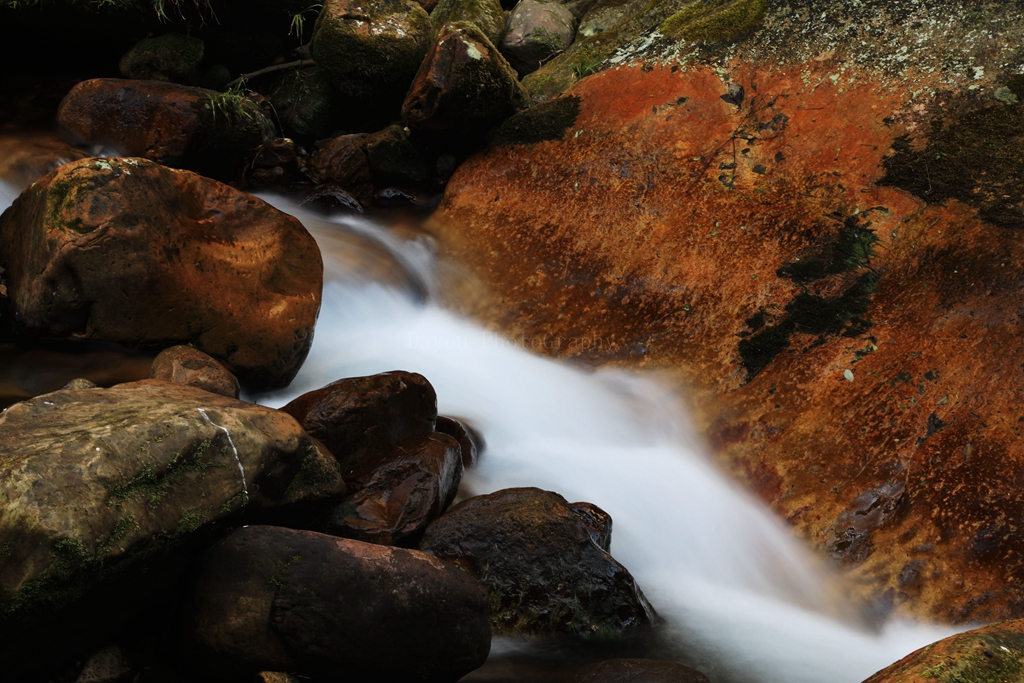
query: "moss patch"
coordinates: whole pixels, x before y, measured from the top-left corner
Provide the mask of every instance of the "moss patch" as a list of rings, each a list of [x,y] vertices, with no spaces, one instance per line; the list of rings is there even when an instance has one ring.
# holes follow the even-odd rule
[[[571,95],[536,105],[529,109],[520,112],[510,118],[495,131],[492,142],[498,145],[530,144],[550,140],[560,140],[569,128],[573,126],[580,112],[580,98]]]
[[[172,489],[176,478],[188,473],[197,473],[201,475],[208,469],[226,466],[204,459],[212,443],[209,438],[201,442],[188,454],[179,452],[163,472],[159,472],[151,465],[144,466],[139,474],[112,485],[109,489],[108,504],[114,504],[138,497],[153,505],[158,502]]]
[[[767,0],[721,0],[709,2],[698,0],[684,7],[663,22],[659,27],[659,32],[671,38],[710,43],[732,42],[754,31],[762,20],[767,7]]]

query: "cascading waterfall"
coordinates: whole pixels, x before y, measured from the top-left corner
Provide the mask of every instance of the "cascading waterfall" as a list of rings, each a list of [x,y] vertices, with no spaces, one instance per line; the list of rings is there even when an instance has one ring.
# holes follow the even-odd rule
[[[474,494],[515,486],[535,486],[599,505],[614,517],[612,554],[629,569],[667,624],[668,637],[717,683],[856,683],[920,646],[954,632],[950,629],[894,621],[876,633],[861,627],[831,590],[828,574],[773,516],[727,480],[703,458],[670,391],[653,378],[617,371],[589,371],[536,356],[431,302],[433,255],[427,240],[403,240],[363,217],[324,219],[304,212],[285,199],[266,197],[279,208],[300,217],[320,243],[325,262],[324,300],[312,350],[300,373],[287,392],[259,399],[274,407],[336,379],[398,369],[420,372],[435,385],[441,413],[466,418],[484,433],[488,448],[478,467],[467,476],[466,485]],[[18,194],[0,182],[0,211],[8,206]],[[369,259],[379,262],[377,269],[357,267]]]
[[[725,479],[703,458],[683,419],[683,409],[655,379],[619,371],[589,371],[533,355],[515,343],[447,311],[422,296],[433,288],[431,249],[422,239],[404,242],[363,217],[323,219],[300,210],[284,200],[265,197],[281,209],[300,218],[320,242],[326,264],[324,300],[311,353],[288,393],[263,399],[276,407],[304,392],[340,378],[400,369],[423,373],[437,390],[440,412],[470,420],[486,437],[487,449],[478,468],[467,475],[466,485],[475,495],[515,486],[534,486],[558,492],[571,501],[585,500],[603,507],[613,518],[612,554],[632,572],[656,609],[667,619],[670,636],[715,683],[856,683],[915,649],[954,632],[950,629],[902,622],[888,623],[879,633],[863,628],[834,594],[826,569],[766,510]],[[359,236],[387,249],[392,262],[406,270],[401,288],[359,279],[344,270],[336,250],[347,243],[340,235]]]

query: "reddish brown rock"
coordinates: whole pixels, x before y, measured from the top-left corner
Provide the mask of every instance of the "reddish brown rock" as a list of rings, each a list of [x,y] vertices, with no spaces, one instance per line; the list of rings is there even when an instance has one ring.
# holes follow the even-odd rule
[[[781,11],[770,11],[760,32],[722,61],[705,66],[680,54],[678,64],[624,58],[618,66],[586,77],[534,120],[544,136],[523,129],[461,165],[431,225],[451,257],[467,267],[494,296],[473,312],[561,357],[672,371],[692,401],[693,422],[720,461],[813,545],[842,564],[855,591],[884,605],[936,619],[960,622],[1024,616],[1024,465],[1019,386],[1024,359],[1019,293],[1024,284],[1024,232],[1014,228],[1020,196],[1022,108],[1006,102],[1018,82],[998,66],[1024,30],[1017,16],[986,5],[1001,31],[971,53],[975,70],[953,71],[942,61],[964,47],[951,37],[934,34],[926,49],[905,32],[885,40],[868,35],[873,16],[847,5],[816,18],[805,32]],[[950,21],[969,21],[950,3]],[[904,20],[917,10],[892,8]]]
[[[335,680],[395,680],[415,682],[453,682],[485,662],[491,639],[486,590],[473,578],[423,552],[386,547],[309,532],[260,526],[238,529],[207,554],[199,577],[189,621],[190,632],[212,664],[237,675],[269,669]]]
[[[436,394],[427,379],[416,373],[396,371],[365,377],[341,379],[322,388],[302,395],[281,409],[296,418],[306,431],[323,443],[341,463],[344,473],[348,476],[368,457],[405,439],[433,432],[437,415]]]
[[[867,679],[864,683],[1000,683],[1024,680],[1024,621],[1012,621],[994,624],[946,638],[916,651]]]
[[[338,185],[356,193],[362,192],[364,188],[372,184],[372,173],[365,152],[364,146],[367,135],[361,134],[352,134],[336,137],[322,144],[314,153],[309,164],[309,173],[312,179],[318,183]]]
[[[326,529],[331,534],[384,545],[412,546],[416,543],[429,523],[443,512],[455,497],[462,479],[463,470],[460,446],[456,440],[445,434],[432,433],[403,440],[393,447],[364,460],[346,480],[350,493],[331,514]]]
[[[180,345],[164,350],[154,360],[149,373],[149,378],[191,386],[232,398],[238,398],[240,389],[238,381],[227,369],[213,358],[193,347]]]
[[[525,101],[525,95],[513,70],[480,29],[470,23],[458,22],[443,26],[417,74],[403,104],[402,113],[410,128],[434,132],[478,126],[487,127],[501,121]]]
[[[23,332],[37,336],[111,341],[133,348],[163,348],[188,342],[218,359],[246,385],[255,389],[285,386],[297,372],[309,349],[320,301],[323,271],[317,244],[297,220],[246,194],[189,172],[171,170],[143,159],[85,159],[63,166],[28,189],[0,219],[0,267],[4,267],[12,316]]]
[[[671,661],[644,659],[612,659],[585,666],[575,671],[566,679],[566,683],[710,683],[709,679],[699,671]]]
[[[256,104],[238,95],[150,80],[93,79],[78,84],[64,99],[58,112],[58,123],[78,143],[106,146],[125,156],[139,156],[171,166],[193,169],[210,175],[233,177],[240,173],[246,159],[263,143],[275,138],[275,128]]]
[[[561,495],[534,488],[515,488],[465,500],[429,526],[419,547],[479,578],[491,592],[491,620],[496,633],[509,634],[571,633],[586,636],[613,637],[652,625],[655,613],[628,571],[593,541],[589,530]]]

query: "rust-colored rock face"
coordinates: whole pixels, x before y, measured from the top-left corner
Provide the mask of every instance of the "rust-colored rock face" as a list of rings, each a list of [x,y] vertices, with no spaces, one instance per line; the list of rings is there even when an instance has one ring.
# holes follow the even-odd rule
[[[258,389],[286,385],[297,372],[311,344],[322,288],[322,262],[315,241],[296,219],[227,186],[189,172],[171,170],[140,158],[84,159],[64,166],[31,186],[0,219],[0,267],[4,267],[12,318],[24,332],[37,336],[116,342],[131,348],[163,348],[189,342],[223,363],[245,385]]]
[[[962,122],[995,119],[999,124],[976,128],[975,150],[1020,144],[1019,106],[998,100],[996,75],[972,91],[928,70],[902,77],[834,61],[825,53],[791,67],[752,60],[731,63],[726,82],[711,68],[639,64],[604,71],[578,82],[565,99],[547,105],[551,121],[570,113],[551,141],[499,145],[466,162],[453,177],[432,226],[452,254],[494,293],[483,315],[557,355],[674,371],[689,390],[697,426],[718,458],[812,543],[840,563],[865,595],[919,615],[956,622],[1024,616],[1024,444],[1020,437],[1024,380],[1020,293],[1024,283],[1024,233],[1009,228],[1021,185],[1009,186],[1018,163],[1005,152],[991,154],[992,172],[956,154],[951,142],[971,135]],[[955,173],[968,189],[952,187]]]

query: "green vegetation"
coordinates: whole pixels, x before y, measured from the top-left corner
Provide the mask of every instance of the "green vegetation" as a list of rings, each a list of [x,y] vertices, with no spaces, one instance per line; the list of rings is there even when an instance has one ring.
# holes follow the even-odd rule
[[[767,0],[697,0],[688,4],[659,25],[659,32],[673,39],[683,39],[708,43],[732,42],[756,29],[764,15],[767,8]]]
[[[295,35],[300,41],[304,41],[305,25],[305,15],[311,12],[318,12],[322,5],[321,3],[315,3],[298,12],[290,13],[291,17],[291,21],[289,29],[289,36],[294,31]]]
[[[139,496],[150,504],[156,504],[170,491],[176,478],[187,473],[197,473],[201,475],[208,469],[226,466],[203,459],[212,443],[209,438],[201,442],[187,455],[178,453],[163,472],[159,472],[151,465],[144,466],[139,474],[117,483],[109,488],[108,504],[120,503]]]
[[[577,81],[596,72],[603,61],[601,58],[589,59],[584,55],[580,55],[576,60],[572,67],[573,75]]]
[[[287,560],[278,565],[272,575],[268,579],[265,586],[267,591],[272,592],[284,587],[284,576],[287,569],[297,562],[301,560],[301,556],[297,554],[292,556]]]
[[[548,140],[560,140],[568,129],[574,125],[580,111],[580,97],[569,95],[539,104],[518,113],[506,120],[493,134],[492,143],[500,145],[508,145],[536,143]]]

